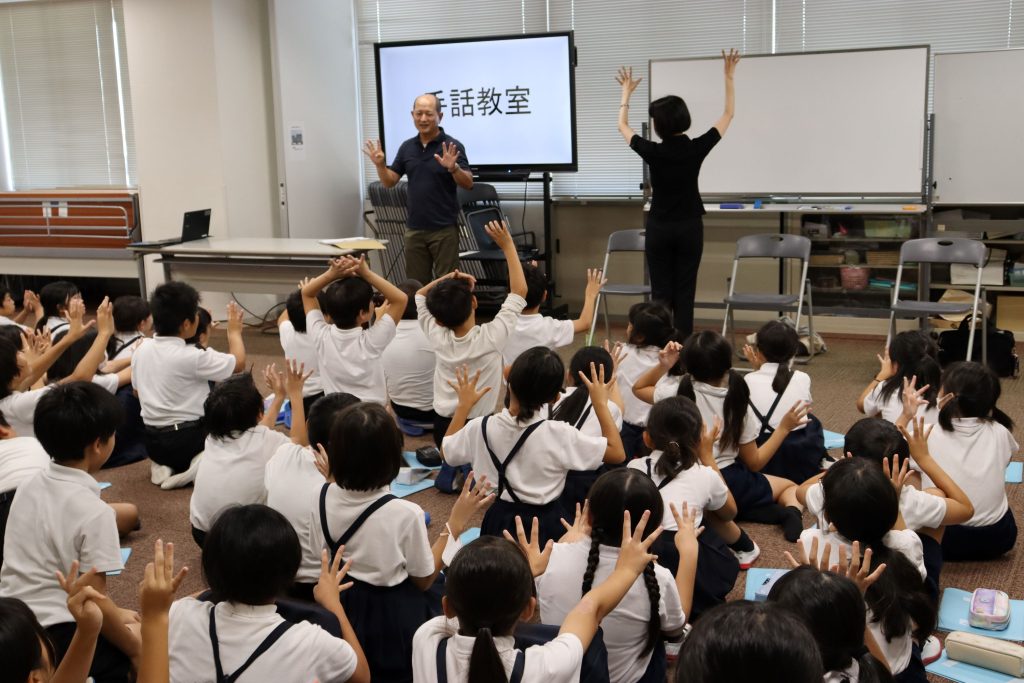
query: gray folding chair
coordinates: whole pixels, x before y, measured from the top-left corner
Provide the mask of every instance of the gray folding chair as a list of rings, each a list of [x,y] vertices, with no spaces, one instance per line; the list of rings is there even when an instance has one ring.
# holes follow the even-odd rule
[[[742,237],[738,240],[733,265],[728,294],[724,299],[726,310],[722,331],[723,337],[728,333],[735,349],[735,333],[734,310],[782,311],[796,311],[795,327],[799,329],[805,301],[807,309],[808,328],[811,341],[808,345],[811,358],[814,354],[813,303],[807,274],[811,247],[811,241],[807,237],[787,234],[760,234]],[[740,259],[763,258],[777,259],[784,263],[786,259],[798,259],[801,264],[800,286],[798,294],[741,293],[736,291],[737,276]]]
[[[608,278],[610,257],[613,253],[630,252],[638,252],[643,253],[645,248],[645,231],[640,229],[633,229],[613,232],[609,237],[602,270],[606,280]],[[651,293],[651,288],[648,282],[647,273],[645,264],[643,284],[617,283],[607,283],[599,290],[597,303],[602,304],[607,337],[610,338],[610,325],[607,301],[606,296],[632,296],[641,297],[645,301],[649,300]],[[597,320],[595,314],[587,340],[588,345],[592,343]]]
[[[389,189],[378,181],[374,181],[368,185],[368,194],[373,210],[364,212],[364,221],[371,229],[375,238],[386,241],[386,249],[380,254],[384,277],[393,282],[399,282],[405,279],[405,268],[404,249],[407,220],[407,183],[401,182]],[[374,217],[372,221],[368,219],[371,213]]]
[[[987,338],[983,300],[982,275],[987,259],[987,249],[981,241],[964,238],[931,237],[910,240],[902,243],[890,311],[890,321],[886,349],[895,334],[895,318],[927,318],[934,315],[967,313],[971,315],[970,332],[966,353],[967,361],[972,358],[976,324],[979,314],[982,320],[982,363],[987,363]],[[899,300],[900,285],[904,268],[907,263],[928,264],[962,264],[975,266],[976,270],[973,300],[969,303],[936,302],[917,300]]]

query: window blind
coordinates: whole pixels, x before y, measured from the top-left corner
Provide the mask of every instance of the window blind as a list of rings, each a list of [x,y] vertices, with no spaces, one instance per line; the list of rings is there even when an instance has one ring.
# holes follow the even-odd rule
[[[637,195],[642,176],[642,163],[626,146],[616,128],[620,92],[614,78],[618,65],[630,66],[645,79],[634,95],[630,123],[637,131],[644,122],[648,95],[646,78],[649,59],[717,56],[722,48],[736,47],[744,54],[852,49],[931,44],[933,53],[1024,47],[1024,0],[743,0],[645,0],[626,4],[604,0],[490,0],[422,0],[414,5],[397,0],[357,0],[363,137],[377,137],[377,116],[372,42],[557,30],[574,30],[577,50],[576,97],[579,172],[554,174],[553,192],[557,195],[587,197]],[[700,133],[714,122],[695,121],[692,133]],[[521,196],[523,186],[510,184],[503,192]],[[372,167],[365,164],[367,182],[377,178]]]
[[[3,117],[0,124],[4,145],[5,190],[89,186],[129,187],[134,183],[135,154],[121,0],[59,0],[0,5],[0,93]]]

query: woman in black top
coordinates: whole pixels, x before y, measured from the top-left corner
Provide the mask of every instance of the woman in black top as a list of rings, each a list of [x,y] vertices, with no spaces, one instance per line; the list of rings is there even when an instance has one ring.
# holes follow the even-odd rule
[[[685,133],[692,123],[685,101],[676,95],[664,96],[650,103],[649,112],[655,132],[662,141],[658,143],[637,136],[628,123],[629,99],[642,79],[632,77],[631,68],[621,67],[616,80],[621,86],[621,103],[618,120],[618,129],[630,146],[649,165],[652,190],[651,208],[647,217],[645,250],[654,299],[663,302],[673,310],[675,326],[684,339],[693,332],[693,313],[697,276],[703,248],[703,203],[698,190],[698,175],[704,158],[725,133],[734,115],[734,72],[740,58],[737,51],[724,52],[725,104],[723,115],[705,134],[691,140]]]

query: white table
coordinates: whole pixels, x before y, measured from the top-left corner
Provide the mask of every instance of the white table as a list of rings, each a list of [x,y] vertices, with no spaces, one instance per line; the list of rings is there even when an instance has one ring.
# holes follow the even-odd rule
[[[144,260],[147,255],[158,255],[157,262],[162,264],[165,280],[185,280],[201,291],[247,292],[258,293],[290,293],[303,277],[316,275],[324,271],[330,258],[360,252],[352,249],[340,249],[312,239],[274,238],[233,238],[229,239],[206,239],[168,246],[142,246],[128,247],[134,254],[137,263],[142,297],[148,297]]]

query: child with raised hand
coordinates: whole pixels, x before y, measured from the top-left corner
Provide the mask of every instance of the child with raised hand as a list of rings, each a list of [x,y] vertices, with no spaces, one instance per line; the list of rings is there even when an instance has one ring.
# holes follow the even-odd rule
[[[160,538],[155,543],[154,560],[146,565],[143,579],[139,586],[142,650],[136,683],[169,683],[170,677],[168,642],[168,620],[175,593],[188,572],[188,567],[182,567],[176,574],[174,570],[174,547],[172,543],[164,544]]]
[[[938,428],[927,433],[928,449],[941,469],[962,488],[973,507],[973,514],[968,520],[947,527],[942,539],[943,558],[953,561],[984,560],[1000,557],[1014,547],[1017,536],[1017,526],[1007,500],[1005,484],[1005,470],[1012,456],[1020,450],[1012,433],[1013,421],[996,406],[1001,393],[1000,380],[990,368],[977,362],[957,362],[948,366],[942,374],[941,391],[944,401],[938,416]],[[951,496],[951,492],[925,472],[921,482],[924,488],[937,486]]]
[[[27,355],[7,339],[0,339],[0,408],[11,427],[21,436],[34,436],[34,414],[37,404],[53,385],[36,389],[30,388],[39,380],[70,346],[82,338],[95,325],[97,333],[91,345],[71,372],[59,380],[57,384],[92,380],[104,356],[104,349],[114,330],[109,300],[105,298],[98,308],[95,323],[83,324],[84,306],[80,298],[71,298],[67,308],[69,323],[66,333],[61,339],[53,342],[30,366]]]
[[[722,427],[714,447],[714,458],[737,504],[739,519],[780,525],[787,540],[795,543],[802,530],[802,504],[796,499],[796,486],[793,481],[761,472],[790,432],[805,421],[810,408],[804,401],[797,401],[789,408],[768,440],[758,446],[761,425],[749,404],[750,390],[743,378],[732,369],[732,346],[717,332],[705,331],[691,335],[682,346],[681,353],[676,345],[666,348],[659,366],[644,377],[639,390],[654,388],[652,399],[656,401],[671,395],[685,396],[695,402],[706,426],[720,421]],[[678,367],[680,363],[689,373],[681,376],[666,375],[670,367]]]
[[[416,681],[425,683],[466,680],[472,683],[520,683],[527,681],[566,683],[579,680],[583,655],[604,619],[620,602],[655,556],[648,552],[661,530],[657,528],[644,538],[650,514],[645,512],[634,527],[628,512],[624,515],[617,562],[609,577],[583,595],[562,622],[558,637],[548,643],[517,650],[512,635],[517,623],[532,619],[537,606],[533,576],[543,572],[551,553],[550,543],[542,552],[536,533],[523,548],[504,538],[482,537],[457,553],[448,570],[443,601],[444,616],[430,620],[417,631],[413,645],[413,668]]]
[[[681,514],[674,504],[665,506],[657,489],[649,478],[631,469],[617,468],[602,475],[592,487],[586,510],[576,521],[575,526],[553,546],[544,567],[535,569],[541,623],[558,625],[563,622],[582,596],[610,575],[618,558],[622,537],[619,525],[625,513],[639,521],[646,511],[656,521],[667,512],[678,531],[671,534],[678,565],[673,571],[653,562],[647,565],[617,607],[604,618],[602,625],[608,656],[609,680],[613,683],[633,683],[637,681],[664,680],[666,669],[664,640],[679,640],[691,609],[698,554],[698,543],[694,512],[683,505]],[[517,534],[521,545],[528,544],[521,519],[517,519]],[[655,545],[663,546],[664,532]],[[533,536],[537,535],[535,520]]]
[[[369,671],[358,640],[338,599],[347,567],[341,567],[341,550],[331,564],[323,554],[319,588],[315,593],[320,605],[337,617],[343,638],[336,638],[318,626],[308,622],[288,623],[276,612],[275,601],[286,593],[299,565],[301,553],[298,539],[290,524],[280,514],[261,504],[227,508],[217,519],[207,536],[202,555],[203,575],[211,590],[210,603],[188,597],[174,602],[169,611],[169,649],[171,680],[234,680],[243,675],[243,680],[305,683],[311,680],[369,682]]]
[[[307,416],[311,405],[325,393],[319,374],[317,352],[313,339],[307,332],[306,318],[301,291],[304,286],[310,282],[308,277],[298,283],[298,288],[290,293],[286,300],[285,309],[278,318],[277,323],[280,343],[285,356],[302,363],[310,375],[303,388],[303,406]]]
[[[120,361],[130,366],[130,359],[136,349],[151,333],[153,322],[148,302],[139,296],[125,295],[114,300],[112,308],[115,332],[108,343],[106,353],[108,365],[103,368],[107,372],[116,372],[122,368],[118,365],[109,365]]]
[[[420,289],[415,296],[419,323],[436,353],[433,408],[438,417],[434,429],[435,444],[439,447],[457,408],[459,396],[450,382],[459,367],[468,366],[480,371],[479,385],[493,391],[492,396],[475,404],[468,417],[473,418],[493,413],[497,403],[503,368],[501,355],[514,331],[519,316],[526,305],[527,286],[522,265],[507,226],[504,222],[490,221],[484,229],[505,255],[509,280],[509,293],[499,311],[490,322],[478,325],[475,316],[477,302],[473,290],[476,280],[470,275],[457,271],[441,276]]]
[[[826,672],[824,683],[840,683],[854,681],[861,683],[891,683],[893,678],[885,662],[884,655],[867,627],[867,612],[863,594],[886,569],[881,564],[871,573],[870,549],[862,562],[856,543],[849,563],[842,553],[839,565],[831,566],[804,552],[803,563],[797,562],[789,552],[785,553],[794,568],[776,581],[768,595],[768,602],[778,604],[788,609],[802,620],[816,639]],[[827,551],[822,556],[827,558],[831,553]]]
[[[716,423],[704,429],[699,411],[692,400],[676,396],[661,400],[652,407],[644,434],[645,445],[654,450],[650,456],[631,461],[627,467],[646,473],[658,488],[666,510],[662,524],[665,531],[656,545],[659,563],[675,573],[679,560],[672,538],[678,530],[674,516],[669,512],[674,501],[684,501],[693,512],[696,524],[704,524],[705,530],[699,539],[701,550],[698,560],[693,607],[687,612],[698,616],[713,605],[723,602],[733,587],[741,566],[747,569],[759,553],[757,546],[735,522],[736,504],[713,458],[713,446],[720,425]],[[737,555],[743,556],[744,563],[739,562]]]
[[[508,373],[509,407],[498,414],[470,419],[482,397],[490,391],[489,385],[478,390],[481,371],[471,377],[467,368],[459,369],[450,387],[458,391],[459,403],[442,444],[442,454],[447,464],[468,466],[497,484],[497,494],[481,525],[481,534],[500,536],[503,531],[514,532],[516,515],[527,519],[539,517],[541,542],[561,537],[563,510],[560,499],[569,471],[596,470],[603,463],[621,463],[624,458],[621,441],[608,405],[608,397],[614,378],[605,381],[604,368],[591,365],[590,378],[581,374],[602,429],[601,437],[587,436],[568,423],[543,418],[543,410],[557,399],[564,377],[564,366],[557,353],[544,347],[533,347],[518,357]]]
[[[417,504],[392,496],[389,486],[405,463],[403,456],[403,437],[391,415],[378,403],[362,402],[345,409],[334,420],[327,449],[331,480],[321,486],[319,501],[312,509],[304,553],[320,553],[325,546],[333,552],[344,545],[346,560],[351,563],[349,576],[355,585],[341,598],[362,643],[375,678],[392,681],[411,681],[410,658],[413,635],[418,627],[437,613],[436,599],[430,593],[442,567],[442,553],[448,541],[447,533],[430,545],[423,511]],[[488,502],[486,481],[482,476],[476,487],[466,486],[453,507],[447,525],[450,535],[456,538],[464,531],[473,512]]]
[[[44,285],[39,291],[39,307],[42,309],[35,326],[37,331],[48,330],[52,335],[69,327],[71,322],[70,313],[72,302],[82,303],[82,299],[79,289],[73,282],[59,280]]]
[[[524,351],[535,346],[544,346],[553,350],[570,345],[575,335],[589,331],[594,317],[597,297],[601,287],[607,283],[599,269],[588,269],[586,278],[587,282],[583,300],[583,308],[579,317],[574,320],[560,320],[540,314],[540,308],[547,299],[548,289],[547,277],[534,262],[523,266],[527,286],[526,305],[519,317],[514,331],[503,351],[503,364],[508,367]]]
[[[10,288],[5,286],[0,286],[0,327],[7,326],[13,326],[24,331],[31,331],[42,314],[38,298],[32,290],[24,290],[22,311],[17,311],[17,306]]]
[[[908,471],[907,463],[881,468],[863,458],[845,458],[834,464],[822,478],[824,502],[824,521],[830,526],[803,531],[800,540],[812,561],[820,558],[830,566],[839,564],[843,553],[856,541],[864,552],[864,562],[873,573],[883,563],[887,568],[864,593],[868,609],[868,626],[897,681],[925,681],[922,647],[936,624],[936,604],[925,583],[927,576],[920,536],[900,523],[900,490],[905,483]]]
[[[371,270],[364,255],[358,259],[346,256],[331,261],[328,270],[302,287],[302,302],[306,315],[306,330],[314,344],[323,390],[327,392],[349,392],[364,400],[386,405],[387,393],[384,369],[380,359],[384,350],[396,335],[397,324],[406,308],[407,296],[402,290]],[[384,295],[387,303],[378,310],[373,303],[374,289]],[[330,316],[333,324],[326,323],[325,315]]]
[[[799,339],[794,328],[777,320],[768,322],[757,331],[755,346],[745,345],[744,353],[754,370],[743,377],[750,390],[749,404],[761,423],[761,433],[756,441],[759,445],[767,441],[781,422],[785,408],[799,401],[812,405],[811,382],[808,374],[791,368],[799,348]],[[774,456],[762,469],[764,473],[781,477],[799,483],[819,473],[822,460],[827,454],[824,444],[824,433],[821,423],[814,415],[809,413],[804,424],[796,426],[785,438]]]
[[[634,388],[640,377],[659,364],[659,352],[675,335],[670,312],[666,307],[654,302],[641,302],[630,306],[626,333],[627,341],[622,347],[621,358],[616,369],[616,378],[621,388],[624,402],[622,437],[627,458],[641,457],[647,454],[642,441],[642,433],[650,408],[649,404],[636,396]]]
[[[937,405],[941,369],[937,360],[937,345],[925,332],[916,330],[902,332],[894,336],[889,345],[878,358],[880,365],[879,372],[858,398],[857,409],[869,417],[878,416],[895,424],[903,411],[903,390],[905,383],[916,377],[918,387],[929,387],[924,395],[926,401],[918,407],[918,413],[928,423],[938,422],[938,413],[941,406]]]
[[[279,373],[273,363],[265,368],[264,377],[275,396],[267,411],[263,410],[263,400],[249,372],[236,375],[218,383],[206,399],[204,425],[208,433],[204,450],[196,475],[195,488],[190,500],[190,520],[193,538],[202,548],[205,536],[219,513],[228,506],[239,504],[264,503],[267,495],[264,483],[267,463],[278,449],[289,442],[289,437],[273,429],[276,418],[286,396],[290,397],[293,408],[293,419],[290,442],[302,446],[306,445],[306,428],[302,405],[302,388],[307,376],[303,364],[288,360],[285,373]]]

